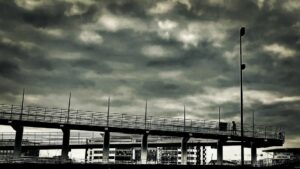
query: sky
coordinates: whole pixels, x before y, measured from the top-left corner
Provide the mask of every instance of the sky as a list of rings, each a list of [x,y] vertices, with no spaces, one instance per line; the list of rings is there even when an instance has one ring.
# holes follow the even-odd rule
[[[244,62],[247,68],[243,71],[244,99],[244,123],[252,123],[252,111],[255,115],[255,123],[259,124],[284,128],[286,135],[285,147],[299,147],[300,141],[300,112],[300,68],[300,2],[296,0],[292,1],[260,0],[243,1],[237,0],[168,0],[160,1],[120,0],[55,0],[51,1],[33,0],[0,0],[0,104],[21,104],[22,91],[25,87],[25,105],[34,105],[67,108],[69,92],[72,92],[71,109],[106,111],[107,99],[111,97],[111,112],[118,112],[143,115],[146,100],[148,100],[148,111],[151,116],[174,117],[182,117],[183,108],[186,104],[187,117],[191,119],[202,119],[217,120],[219,106],[221,110],[221,120],[229,122],[233,120],[240,123],[239,34],[240,27],[246,27],[246,33],[242,40]]]

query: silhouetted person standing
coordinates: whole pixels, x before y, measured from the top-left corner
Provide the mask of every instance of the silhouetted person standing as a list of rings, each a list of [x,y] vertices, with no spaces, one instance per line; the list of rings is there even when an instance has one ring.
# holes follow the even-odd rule
[[[236,125],[235,121],[232,121],[232,135],[237,135],[236,130]]]

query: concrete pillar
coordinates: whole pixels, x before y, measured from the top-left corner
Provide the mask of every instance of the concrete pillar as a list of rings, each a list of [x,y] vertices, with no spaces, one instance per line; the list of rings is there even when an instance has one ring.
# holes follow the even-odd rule
[[[148,143],[148,139],[147,141],[148,137],[148,135],[146,132],[145,135],[144,133],[142,137],[141,150],[141,164],[147,164],[147,155]]]
[[[256,147],[254,143],[251,143],[251,163],[253,167],[256,163],[257,161],[257,151]]]
[[[219,140],[217,144],[217,165],[223,165],[223,141],[221,140]]]
[[[206,147],[204,146],[202,146],[202,165],[206,165]]]
[[[187,163],[187,143],[189,139],[189,137],[184,137],[182,138],[181,147],[181,165],[186,165]]]
[[[24,127],[22,126],[16,125],[11,126],[13,127],[13,128],[16,132],[15,138],[14,149],[13,157],[16,158],[17,158],[21,157],[22,147],[22,143],[23,133]]]
[[[68,159],[68,154],[70,150],[69,146],[70,134],[70,129],[64,128],[62,129],[63,135],[63,142],[61,156],[63,159]]]
[[[107,130],[105,130],[104,135],[103,151],[103,163],[108,163],[109,161],[109,157],[110,141],[110,132]]]

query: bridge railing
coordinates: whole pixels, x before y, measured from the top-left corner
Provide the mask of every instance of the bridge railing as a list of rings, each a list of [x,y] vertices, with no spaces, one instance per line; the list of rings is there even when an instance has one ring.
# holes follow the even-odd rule
[[[34,106],[24,106],[23,108],[19,105],[8,105],[0,104],[0,119],[4,119],[13,121],[15,120],[39,122],[49,123],[70,124],[83,125],[124,128],[133,129],[154,130],[169,131],[174,132],[207,133],[221,135],[232,135],[234,134],[231,129],[231,123],[223,123],[223,127],[222,130],[218,121],[186,119],[185,126],[183,119],[175,118],[164,118],[148,116],[145,122],[145,117],[141,115],[133,115],[118,113],[110,113],[108,117],[107,112],[82,111],[80,110],[40,107]],[[255,125],[253,131],[253,126],[245,124],[244,127],[244,136],[256,138],[275,139],[284,139],[284,132],[280,129],[268,126],[263,126]],[[236,135],[240,137],[240,128],[238,124],[237,125]]]
[[[22,146],[40,146],[47,145],[45,146],[54,145],[62,145],[63,136],[63,132],[23,132]],[[84,145],[103,144],[103,137],[100,136],[100,133],[96,134],[89,132],[71,132],[70,135],[69,145]],[[148,143],[180,143],[182,138],[172,136],[152,136],[148,138]],[[111,136],[110,141],[112,143],[116,142],[119,143],[141,143],[141,136]],[[15,132],[2,132],[0,135],[0,146],[14,146]],[[190,142],[199,142],[199,139],[195,140],[190,140]],[[209,141],[201,139],[201,142]]]

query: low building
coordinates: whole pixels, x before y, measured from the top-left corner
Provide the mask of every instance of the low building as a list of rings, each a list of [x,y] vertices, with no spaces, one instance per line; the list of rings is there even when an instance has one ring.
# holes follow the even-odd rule
[[[300,148],[275,148],[271,149],[263,150],[263,152],[269,153],[271,154],[271,158],[267,159],[266,163],[262,163],[262,165],[278,165],[295,164],[300,164]]]

